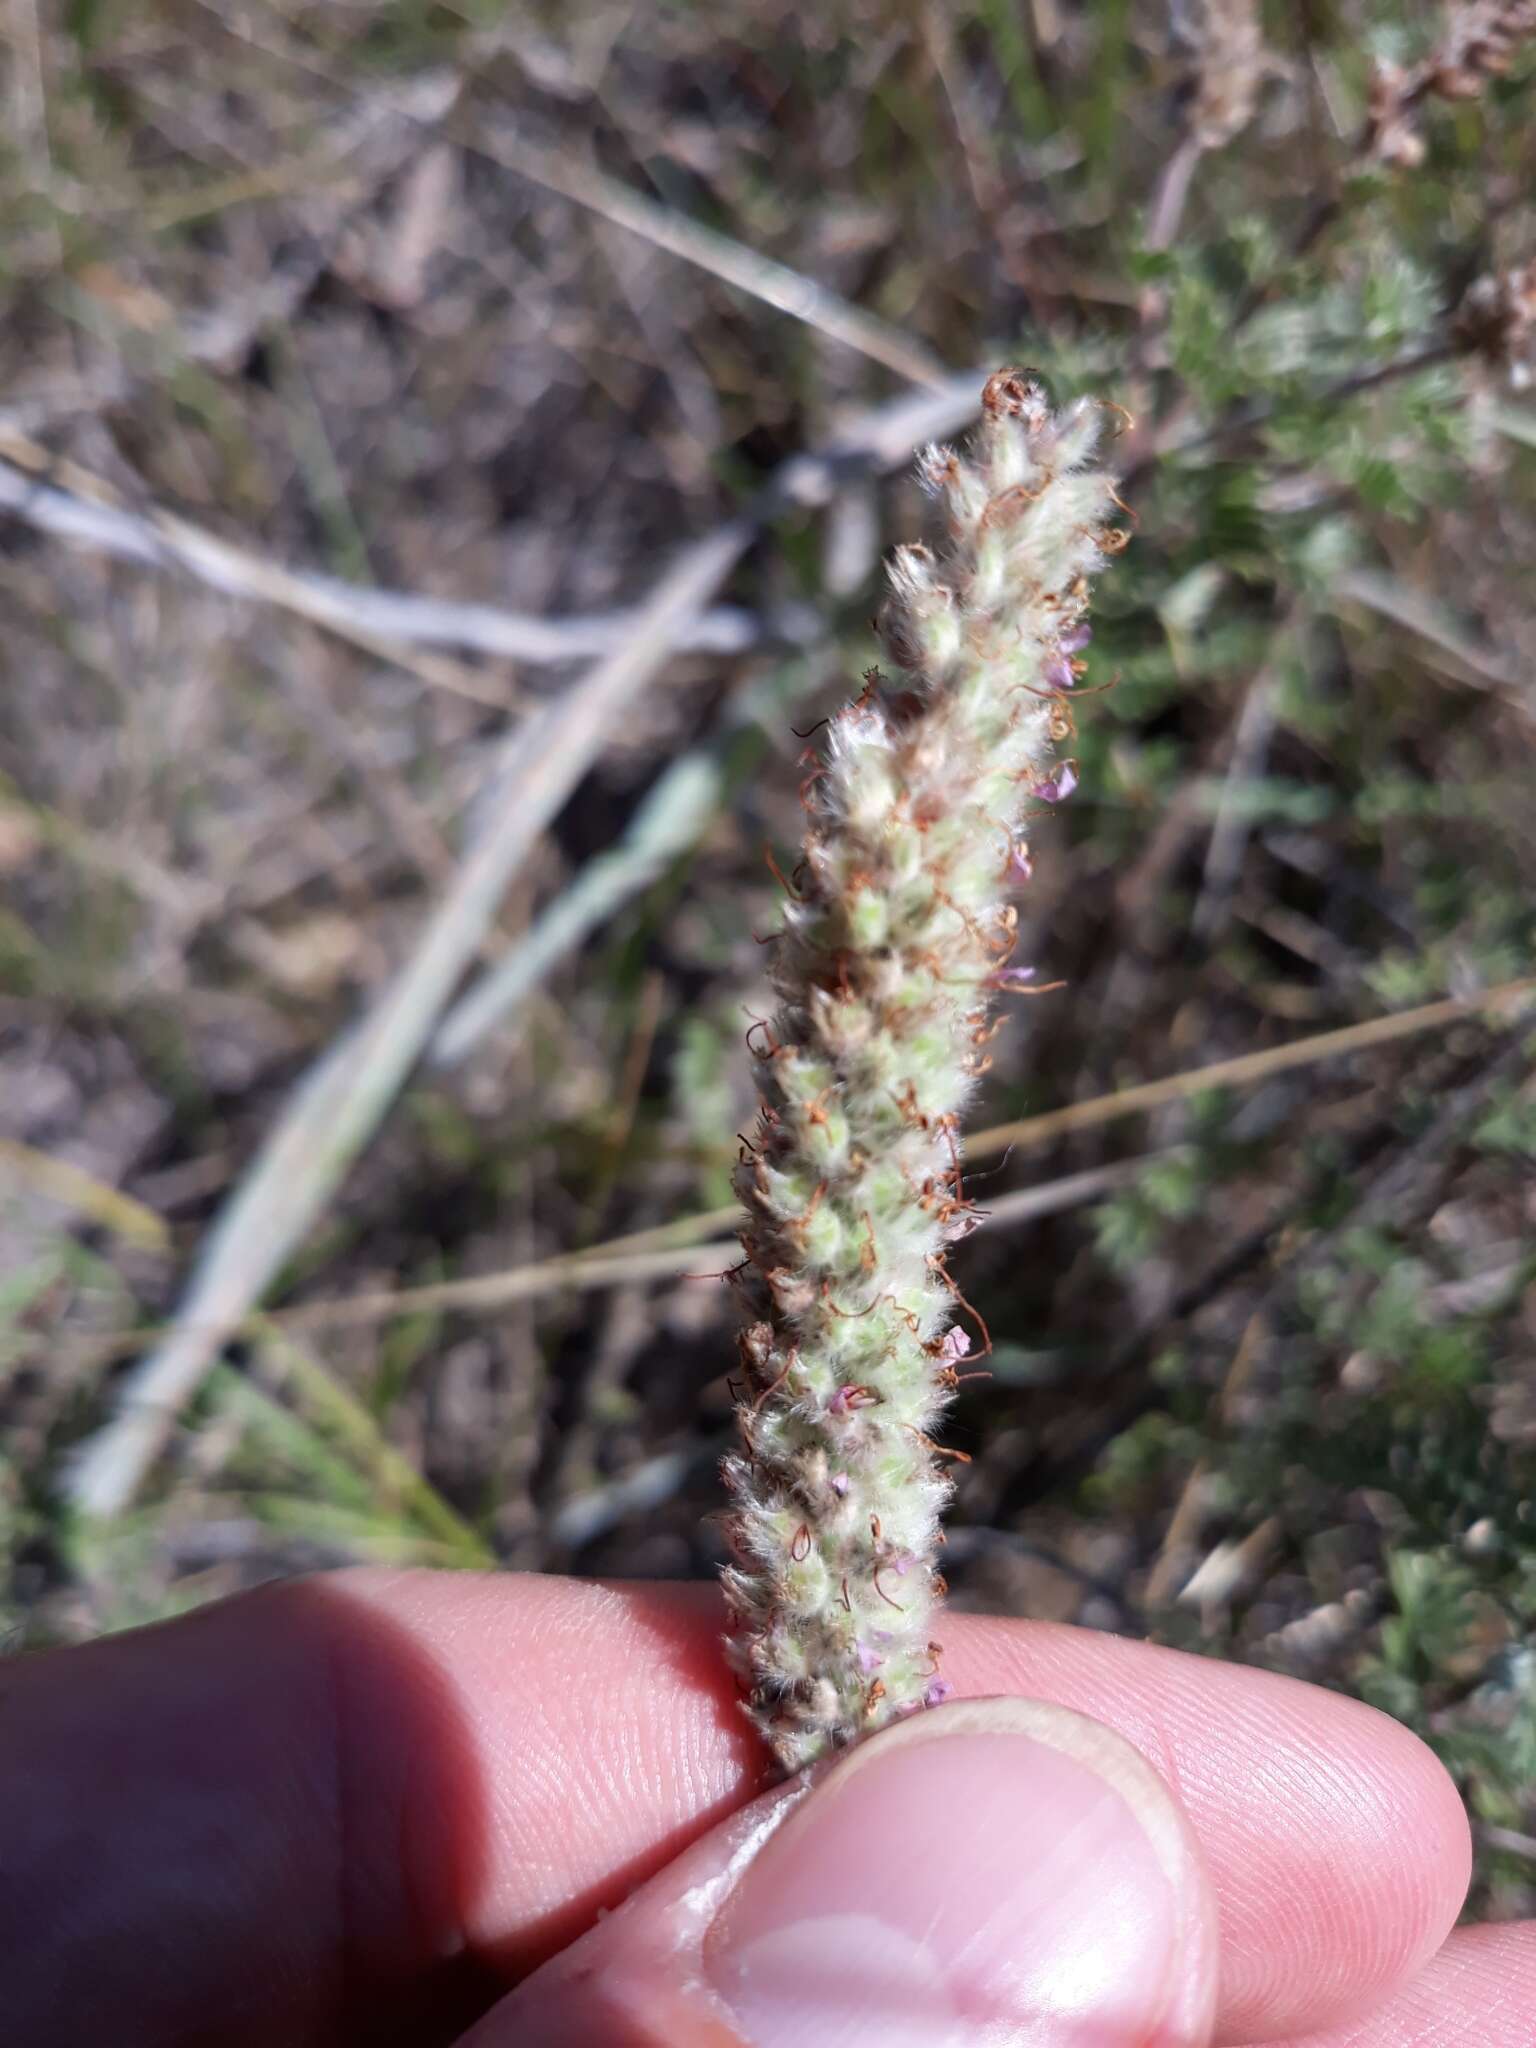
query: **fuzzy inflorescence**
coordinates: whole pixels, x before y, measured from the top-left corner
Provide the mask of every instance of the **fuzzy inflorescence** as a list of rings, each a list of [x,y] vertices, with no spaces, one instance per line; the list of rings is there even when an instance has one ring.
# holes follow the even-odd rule
[[[764,1100],[735,1181],[747,1214],[738,1280],[751,1310],[742,1338],[741,1451],[726,1461],[736,1562],[723,1576],[733,1624],[729,1648],[751,1718],[787,1771],[948,1694],[932,1629],[948,1457],[932,1435],[959,1382],[987,1348],[978,1318],[962,1322],[946,1255],[978,1220],[961,1183],[960,1117],[982,1071],[998,991],[1029,987],[1029,969],[1010,964],[1018,922],[1010,894],[1029,875],[1028,822],[1076,787],[1077,766],[1058,752],[1074,731],[1071,692],[1083,668],[1089,577],[1127,536],[1108,522],[1115,490],[1094,456],[1113,409],[1085,400],[1056,413],[1027,373],[1004,370],[989,381],[972,450],[928,449],[919,472],[947,513],[948,546],[897,550],[880,635],[899,679],[871,670],[861,693],[838,714],[801,795],[810,820],[773,957],[779,1011],[750,1032]]]

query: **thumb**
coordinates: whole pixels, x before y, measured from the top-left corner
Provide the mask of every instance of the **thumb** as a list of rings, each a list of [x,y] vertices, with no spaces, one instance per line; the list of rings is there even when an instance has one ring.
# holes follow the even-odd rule
[[[1215,1905],[1188,1820],[1139,1752],[1100,1724],[1055,1705],[994,1698],[936,1708],[885,1731],[835,1763],[762,1798],[709,1835],[530,1979],[472,2032],[470,2048],[940,2048],[1023,2048],[1200,2048],[1211,2039],[1216,1974]]]

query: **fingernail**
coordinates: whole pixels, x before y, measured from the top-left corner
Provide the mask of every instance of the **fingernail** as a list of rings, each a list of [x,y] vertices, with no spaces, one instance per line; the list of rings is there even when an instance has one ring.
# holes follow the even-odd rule
[[[745,2043],[764,2048],[974,2048],[975,2043],[1029,2043],[1031,2048],[1136,2048],[1201,2039],[1210,1988],[1190,1981],[1207,1968],[1206,1886],[1179,1813],[1144,1759],[1099,1724],[1038,1703],[999,1699],[941,1708],[891,1731],[849,1757],[782,1823],[741,1878],[705,1939],[704,1972]]]

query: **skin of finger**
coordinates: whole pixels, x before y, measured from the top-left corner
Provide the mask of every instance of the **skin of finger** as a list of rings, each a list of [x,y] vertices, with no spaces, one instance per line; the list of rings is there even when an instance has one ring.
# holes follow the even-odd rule
[[[1099,1716],[1127,1737],[1159,1771],[1194,1820],[1218,1894],[1222,1963],[1219,2039],[1267,2040],[1367,2010],[1437,1952],[1461,1908],[1471,1870],[1471,1836],[1460,1796],[1436,1758],[1410,1731],[1367,1706],[1286,1678],[1054,1625],[1006,1624],[976,1633],[955,1616],[945,1668],[961,1693],[992,1689],[1026,1692]]]
[[[741,2036],[704,1982],[700,1960],[710,1918],[728,1895],[729,1879],[764,1843],[805,1794],[802,1785],[774,1787],[721,1821],[500,2003],[458,2044],[458,2048],[584,2048],[599,2041],[607,2048],[742,2048]]]
[[[1222,1961],[1218,2038],[1258,2040],[1322,2024],[1369,2003],[1435,1953],[1464,1898],[1471,1856],[1464,1808],[1443,1768],[1411,1733],[1365,1706],[1282,1678],[1070,1628],[949,1615],[944,1668],[962,1698],[1004,1692],[1050,1700],[1103,1720],[1139,1747],[1184,1805],[1198,1831],[1220,1902]],[[539,1785],[521,1776],[503,1748],[517,1722],[490,1672],[474,1687],[497,1807],[498,1860],[472,1921],[476,1943],[520,1967],[654,1868],[647,1831],[662,1829],[669,1855],[761,1783],[718,1663],[718,1608],[702,1588],[585,1587],[540,1580],[532,1639],[603,1680],[571,1696],[545,1690],[525,1665],[516,1679],[521,1700],[537,1688],[535,1747],[563,1760]],[[489,1613],[485,1629],[465,1628],[463,1652],[499,1663]],[[419,1625],[432,1628],[441,1581],[420,1580]],[[399,1614],[412,1612],[408,1583],[390,1579],[385,1595]],[[606,1854],[622,1875],[616,1884],[597,1876]],[[614,1726],[633,1731],[616,1757]]]
[[[1456,1929],[1424,1971],[1365,2018],[1289,2040],[1284,2048],[1529,2048],[1536,2039],[1536,1922]]]
[[[168,2041],[220,1984],[237,1983],[250,2006],[222,2039],[333,2039],[338,2013],[352,2021],[370,1994],[405,2011],[406,1989],[424,1979],[481,2000],[552,1953],[764,1784],[718,1655],[719,1608],[708,1590],[453,1574],[356,1572],[275,1588],[156,1629],[10,1666],[0,1687],[0,1909],[12,1994],[70,1998],[88,2026],[92,1984],[122,2043]],[[1437,1945],[1461,1898],[1467,1862],[1465,1821],[1448,1781],[1413,1737],[1356,1704],[1261,1675],[1069,1630],[949,1617],[947,1670],[962,1694],[1016,1691],[1095,1713],[1138,1745],[1190,1811],[1223,1904],[1223,2037],[1251,2039],[1324,2023],[1412,1967]]]
[[[614,2048],[742,2048],[742,2039],[710,1986],[706,1953],[722,1923],[729,1923],[739,1877],[786,1822],[793,1825],[806,1800],[832,1800],[875,1760],[962,1734],[999,1729],[1023,1734],[1083,1763],[1113,1786],[1139,1820],[1181,1905],[1176,1965],[1136,2030],[1139,2048],[1198,2048],[1211,2041],[1218,1965],[1215,1903],[1195,1832],[1159,1777],[1134,1748],[1095,1720],[1040,1702],[987,1700],[893,1726],[873,1742],[795,1782],[766,1793],[711,1831],[490,2013],[460,2048],[580,2048],[599,2040]],[[1130,2048],[1119,2026],[1104,2048]]]

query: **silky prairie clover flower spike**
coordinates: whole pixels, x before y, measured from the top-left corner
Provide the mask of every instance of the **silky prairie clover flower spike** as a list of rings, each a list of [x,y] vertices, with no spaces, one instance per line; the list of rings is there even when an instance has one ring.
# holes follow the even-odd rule
[[[773,957],[779,1012],[749,1032],[764,1100],[735,1180],[746,1214],[737,1282],[750,1305],[741,1345],[740,1451],[726,1460],[735,1562],[723,1575],[732,1626],[728,1649],[753,1722],[788,1772],[949,1694],[933,1635],[947,1458],[932,1435],[966,1370],[989,1349],[979,1317],[964,1321],[945,1255],[978,1221],[962,1185],[959,1121],[987,1060],[995,996],[1027,983],[1028,971],[1008,965],[1018,921],[1008,893],[1030,874],[1024,834],[1032,815],[1070,795],[1078,772],[1057,750],[1075,731],[1068,692],[1082,670],[1089,578],[1129,537],[1108,522],[1115,488],[1095,453],[1118,408],[1085,400],[1055,412],[1028,372],[1005,370],[989,379],[974,447],[925,451],[919,474],[947,513],[947,545],[898,549],[879,631],[899,681],[875,671],[838,715],[801,794],[810,820]]]

